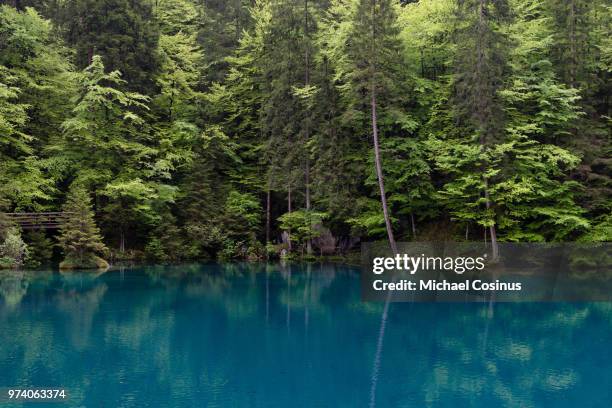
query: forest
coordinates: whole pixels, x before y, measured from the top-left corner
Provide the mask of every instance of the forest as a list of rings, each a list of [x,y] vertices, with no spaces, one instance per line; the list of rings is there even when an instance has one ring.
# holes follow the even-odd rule
[[[0,265],[43,265],[60,251],[77,264],[89,263],[96,254],[106,259],[169,262],[204,259],[263,259],[270,256],[306,257],[345,254],[363,241],[387,240],[393,250],[397,241],[441,240],[507,242],[611,241],[612,236],[610,71],[612,67],[612,3],[603,0],[0,0]],[[8,218],[9,213],[65,211],[70,217],[59,231],[21,230]]]

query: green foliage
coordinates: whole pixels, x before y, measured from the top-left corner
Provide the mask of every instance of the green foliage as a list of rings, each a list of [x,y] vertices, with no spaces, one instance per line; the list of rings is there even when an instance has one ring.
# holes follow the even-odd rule
[[[175,262],[185,259],[189,257],[185,250],[188,246],[184,239],[182,232],[176,225],[176,218],[170,214],[164,214],[157,227],[153,230],[145,247],[145,254],[148,259],[157,262]]]
[[[314,211],[298,210],[290,213],[286,213],[279,217],[280,225],[281,228],[286,231],[290,231],[290,239],[301,245],[305,244],[307,241],[320,236],[322,231],[320,227],[322,224],[324,219],[328,217],[326,213]]]
[[[32,8],[20,13],[10,6],[0,6],[0,196],[9,199],[20,209],[39,209],[47,204],[55,190],[53,177],[46,173],[46,162],[40,160],[41,156],[40,147],[48,145],[49,139],[58,134],[57,126],[66,110],[67,91],[72,87],[66,75],[71,66],[66,60],[66,51],[54,38],[49,22],[42,19]]]
[[[64,137],[61,151],[68,159],[79,163],[79,178],[91,185],[100,185],[112,179],[112,175],[121,172],[127,172],[140,161],[149,160],[155,151],[142,143],[147,140],[143,130],[144,122],[138,111],[146,111],[148,98],[134,92],[125,92],[120,89],[125,82],[118,71],[106,73],[101,57],[96,55],[93,59],[92,64],[76,76],[78,92],[74,99],[76,105],[73,110],[73,115],[62,123]]]
[[[4,241],[5,240],[9,230],[14,227],[14,226],[10,219],[2,212],[0,212],[0,241]],[[4,207],[2,201],[0,201],[0,211],[4,211]]]
[[[356,202],[357,216],[354,217],[347,220],[355,235],[365,235],[380,238],[386,233],[385,225],[384,215],[383,217],[380,201],[369,198],[361,198]],[[392,219],[392,222],[396,222],[396,219]]]
[[[612,242],[612,215],[607,215],[596,221],[598,221],[586,234],[581,237],[580,242]]]
[[[153,11],[159,23],[162,34],[172,36],[181,32],[189,35],[195,33],[198,14],[198,10],[194,2],[187,0],[166,0],[155,2],[153,6]]]
[[[165,115],[168,121],[179,120],[187,120],[193,118],[197,101],[197,93],[196,88],[199,77],[199,68],[202,63],[203,54],[196,44],[195,34],[188,35],[180,31],[172,35],[163,34],[160,38],[161,73],[157,77],[157,84],[160,90],[158,95],[154,101],[161,114]]]
[[[26,232],[25,237],[28,247],[29,255],[27,265],[30,268],[37,267],[44,264],[48,264],[52,257],[53,253],[53,247],[54,245],[51,239],[46,235],[44,231],[38,230],[34,230]]]
[[[79,185],[91,192],[101,231],[119,257],[142,253],[153,263],[205,258],[256,259],[266,255],[261,242],[270,241],[276,254],[281,247],[285,230],[303,250],[324,229],[335,245],[386,237],[372,143],[372,95],[376,100],[381,160],[392,229],[400,239],[453,238],[482,239],[484,229],[494,230],[500,241],[610,240],[612,173],[610,134],[610,6],[603,0],[425,0],[405,2],[386,0],[241,0],[219,1],[70,0],[58,2],[32,1],[0,6],[0,203],[3,211],[59,211],[70,185]],[[96,256],[104,247],[90,207],[85,238],[61,236],[68,265],[104,265]],[[33,262],[45,262],[50,254],[47,237],[35,233],[27,237]],[[4,242],[13,225],[0,217],[0,241]],[[68,245],[83,238],[82,256]]]
[[[93,55],[102,55],[110,70],[120,72],[128,82],[130,89],[144,92],[153,90],[153,76],[158,70],[159,62],[157,52],[159,33],[158,25],[153,17],[151,2],[144,0],[68,0],[63,4],[64,8],[62,15],[58,22],[63,29],[67,42],[74,47],[77,67],[83,68],[93,64]]]
[[[19,229],[12,227],[5,232],[3,242],[0,243],[0,269],[5,268],[18,268],[24,265],[27,261],[29,257],[29,251],[28,247],[22,238]]]
[[[261,206],[258,199],[253,194],[245,193],[240,193],[236,191],[231,191],[228,196],[226,204],[226,217],[239,222],[250,230],[254,232],[258,230],[261,222]]]
[[[242,33],[249,23],[250,17],[248,11],[252,1],[238,0],[210,1],[197,1],[199,11],[198,26],[198,41],[204,50],[205,60],[202,68],[207,84],[223,81],[227,67],[225,58],[230,55],[238,43]]]
[[[20,89],[15,86],[11,86],[16,80],[5,67],[0,67],[0,143],[5,149],[10,148],[26,154],[30,152],[29,144],[31,138],[18,130],[25,125],[27,118],[27,112],[26,114],[27,105],[23,104],[14,103],[18,96]]]
[[[91,199],[87,191],[82,187],[78,185],[73,185],[66,202],[63,207],[63,211],[67,213],[67,219],[60,229],[59,244],[63,251],[69,266],[80,268],[87,268],[97,264],[96,259],[96,255],[100,255],[107,252],[107,247],[103,244],[101,235],[95,221],[91,205]]]

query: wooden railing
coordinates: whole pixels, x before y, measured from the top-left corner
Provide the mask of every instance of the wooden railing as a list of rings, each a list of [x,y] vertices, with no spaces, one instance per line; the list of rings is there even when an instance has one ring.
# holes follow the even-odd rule
[[[66,212],[45,212],[41,213],[4,213],[3,215],[15,224],[25,230],[36,229],[56,229],[60,228],[70,214]]]

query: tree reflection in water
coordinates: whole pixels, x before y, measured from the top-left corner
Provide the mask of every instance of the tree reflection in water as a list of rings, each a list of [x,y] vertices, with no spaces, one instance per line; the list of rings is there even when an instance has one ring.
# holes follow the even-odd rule
[[[216,405],[221,406],[364,406],[370,402],[371,373],[384,303],[361,303],[358,270],[347,266],[328,264],[244,264],[163,266],[111,271],[101,275],[9,272],[0,272],[0,385],[62,385],[72,391],[71,404],[91,406],[102,400],[109,406],[165,405],[170,406]],[[612,307],[608,304],[482,304],[406,303],[391,304],[380,362],[376,406],[467,406],[485,403],[494,406],[577,406],[587,398],[602,403],[607,399],[605,373],[612,369],[608,344],[612,339]]]

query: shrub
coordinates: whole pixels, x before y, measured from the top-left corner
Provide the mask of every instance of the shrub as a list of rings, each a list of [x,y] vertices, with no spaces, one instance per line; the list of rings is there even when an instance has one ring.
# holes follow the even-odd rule
[[[15,268],[23,266],[28,258],[29,253],[28,248],[22,238],[19,229],[12,227],[6,230],[4,242],[0,246],[0,265],[5,268]]]

